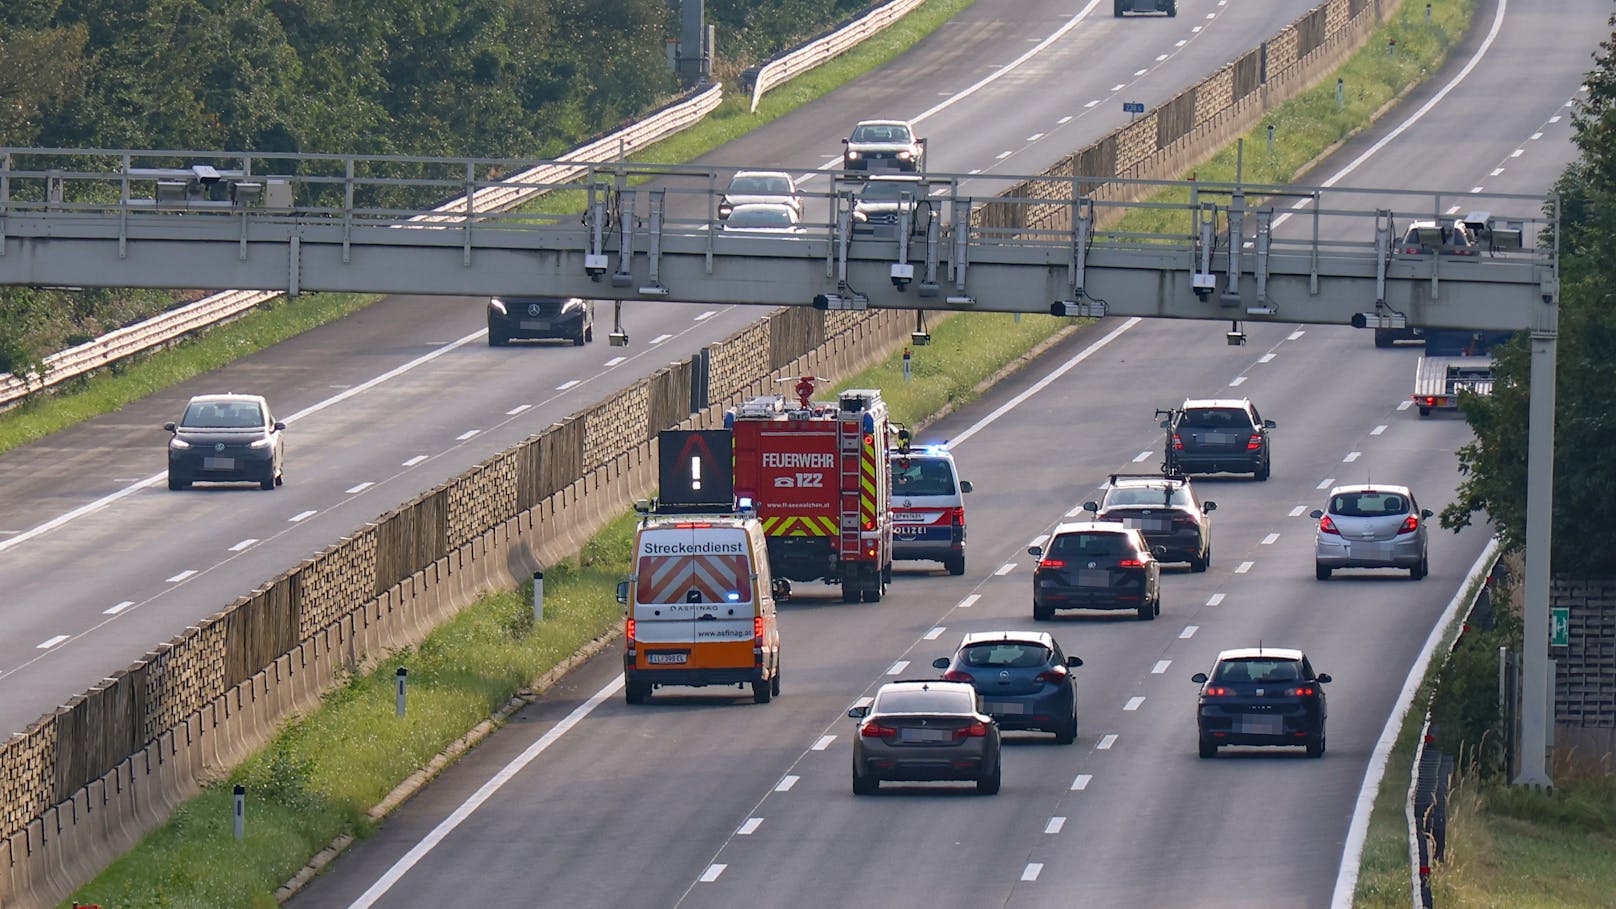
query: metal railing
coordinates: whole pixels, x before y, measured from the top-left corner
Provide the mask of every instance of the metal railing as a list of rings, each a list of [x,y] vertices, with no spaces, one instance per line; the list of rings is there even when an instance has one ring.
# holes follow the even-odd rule
[[[924,3],[926,0],[892,0],[861,17],[848,25],[773,60],[761,67],[754,80],[749,111],[756,112],[762,95],[771,89],[829,61],[887,28]]]

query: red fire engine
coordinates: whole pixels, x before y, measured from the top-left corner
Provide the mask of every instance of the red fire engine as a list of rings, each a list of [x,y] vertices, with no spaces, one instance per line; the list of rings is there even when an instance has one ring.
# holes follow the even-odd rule
[[[879,602],[890,580],[893,542],[890,506],[890,459],[895,432],[879,389],[844,390],[836,402],[812,402],[815,377],[801,377],[796,386],[798,405],[792,408],[783,396],[759,396],[726,413],[725,425],[732,430],[735,500],[751,500],[766,534],[771,570],[782,595],[789,592],[789,582],[818,580],[841,585],[843,602]]]

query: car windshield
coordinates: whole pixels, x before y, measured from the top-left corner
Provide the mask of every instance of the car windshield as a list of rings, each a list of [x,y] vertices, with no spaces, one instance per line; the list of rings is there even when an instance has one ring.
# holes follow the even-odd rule
[[[1373,517],[1405,514],[1411,510],[1408,497],[1397,493],[1377,492],[1342,493],[1332,496],[1329,510],[1332,514],[1351,517]]]
[[[971,645],[964,649],[959,662],[965,666],[983,668],[1031,668],[1048,665],[1051,651],[1039,644],[1028,642],[999,641]]]
[[[922,193],[922,188],[918,181],[890,180],[872,180],[867,182],[860,194],[860,200],[865,201],[894,202],[905,196],[912,200],[918,198]]]
[[[1283,682],[1300,680],[1301,676],[1297,660],[1253,658],[1249,659],[1229,660],[1219,663],[1210,681],[1217,683],[1252,682]]]
[[[733,212],[727,222],[728,227],[790,227],[793,223],[789,211],[782,207],[739,208]]]
[[[1191,408],[1184,411],[1179,425],[1183,427],[1202,429],[1228,429],[1233,430],[1250,429],[1251,421],[1245,412],[1238,408]]]
[[[1406,246],[1417,246],[1428,249],[1436,249],[1444,246],[1453,247],[1468,247],[1472,245],[1465,230],[1444,228],[1434,225],[1417,225],[1409,228],[1402,243]]]
[[[975,712],[975,692],[950,688],[945,689],[907,689],[887,691],[879,694],[872,709],[873,713],[893,714],[900,713],[969,714]]]
[[[897,496],[923,496],[952,495],[957,491],[952,468],[946,460],[937,458],[899,457],[892,462],[892,495]]]
[[[1120,557],[1134,554],[1125,534],[1109,532],[1084,532],[1058,535],[1051,543],[1046,557],[1056,559],[1071,559],[1105,557]]]
[[[263,427],[266,423],[257,402],[228,402],[193,402],[188,406],[181,425],[192,428],[241,429]]]
[[[1190,507],[1192,503],[1187,489],[1182,484],[1165,487],[1159,486],[1152,487],[1140,486],[1120,487],[1109,489],[1103,507],[1126,506],[1162,506],[1166,505]]]
[[[882,124],[880,125],[860,125],[855,128],[850,138],[852,142],[875,143],[906,143],[910,141],[910,133],[906,126],[898,125]]]
[[[767,195],[787,195],[791,193],[791,185],[785,176],[735,176],[727,191],[732,194]]]

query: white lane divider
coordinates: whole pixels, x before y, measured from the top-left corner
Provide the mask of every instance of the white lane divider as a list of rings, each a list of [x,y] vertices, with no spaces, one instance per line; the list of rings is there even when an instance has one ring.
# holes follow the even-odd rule
[[[1134,712],[1138,710],[1147,699],[1143,696],[1134,696],[1128,700],[1123,708],[1125,712]]]
[[[1161,62],[1167,60],[1169,55],[1165,54],[1161,54],[1156,57],[1156,62]]]
[[[1152,670],[1152,674],[1164,674],[1170,666],[1172,662],[1171,660],[1160,660],[1155,663]]]
[[[306,510],[288,518],[289,522],[296,523],[301,522],[317,514],[317,510]]]
[[[110,615],[116,615],[134,605],[133,601],[125,600],[105,610],[103,614]]]
[[[1080,791],[1085,790],[1092,779],[1092,774],[1079,774],[1074,779],[1069,788],[1072,791]]]
[[[1044,137],[1045,133],[1034,133],[1026,138],[1025,141],[1030,142],[1035,142],[1039,140]]]
[[[1144,75],[1149,72],[1148,68],[1136,70],[1133,76],[1139,77]]]
[[[1133,463],[1139,463],[1149,459],[1154,454],[1154,450],[1146,450],[1135,456],[1132,460]]]
[[[1298,329],[1288,334],[1286,340],[1293,341],[1298,340],[1306,333],[1306,329]]]
[[[957,608],[969,608],[980,599],[980,594],[971,594],[962,600],[957,606]]]
[[[178,583],[198,574],[198,570],[188,569],[166,579],[166,583]]]
[[[651,340],[650,345],[656,345],[665,342],[674,336],[670,334],[662,334]]]
[[[996,160],[1002,160],[1012,156],[1015,152],[1007,150],[1000,153],[995,156]]]
[[[1193,637],[1198,630],[1199,626],[1197,625],[1188,625],[1180,632],[1179,637],[1181,639],[1188,639]]]
[[[1071,115],[1067,115],[1058,119],[1056,122],[1060,125],[1063,125],[1075,118]]]
[[[717,314],[717,311],[705,311],[694,317],[693,321],[697,322],[701,322],[706,320]]]
[[[946,630],[946,626],[935,626],[928,631],[924,636],[924,640],[935,640],[943,634]]]
[[[556,387],[556,391],[566,391],[582,383],[580,379],[573,379]]]
[[[1110,750],[1113,746],[1118,738],[1117,734],[1107,734],[1098,741],[1096,746],[1096,750]]]
[[[373,481],[365,481],[345,490],[345,494],[357,494],[375,485]]]
[[[1400,402],[1397,408],[1398,411],[1404,411],[1413,406],[1413,401],[1411,400],[1405,400]]]
[[[1028,545],[1030,547],[1041,547],[1049,538],[1049,534],[1041,534],[1030,541]]]
[[[1335,483],[1335,478],[1325,478],[1314,488],[1321,490],[1330,489]]]
[[[247,538],[229,547],[229,551],[236,552],[240,552],[260,541],[256,538]]]
[[[1084,107],[1090,109],[1100,104],[1102,100],[1097,99],[1087,102]]]
[[[1236,387],[1242,385],[1247,380],[1247,376],[1238,376],[1227,384],[1231,387]]]
[[[791,790],[801,777],[794,775],[786,775],[778,782],[774,788],[774,792],[787,792]]]
[[[412,467],[427,460],[429,456],[427,455],[417,455],[401,463],[403,467]]]
[[[1280,538],[1280,534],[1276,532],[1267,534],[1261,541],[1261,545],[1271,545]]]
[[[1244,574],[1249,572],[1255,564],[1251,561],[1243,561],[1235,568],[1234,573],[1239,574]]]
[[[1384,433],[1389,428],[1387,424],[1378,425],[1370,431],[1370,436],[1378,436]]]
[[[1117,83],[1109,90],[1114,93],[1121,90],[1126,87],[1126,83]]]
[[[1276,354],[1272,352],[1268,352],[1259,357],[1257,363],[1267,363],[1272,361],[1276,356]]]
[[[1344,457],[1343,462],[1346,463],[1350,463],[1355,461],[1361,456],[1361,452],[1357,451],[1351,451]]]
[[[607,368],[611,368],[621,364],[627,360],[627,356],[618,356],[606,361],[603,365]]]
[[[1043,863],[1028,863],[1024,869],[1020,878],[1021,881],[1026,882],[1036,881],[1043,867]]]
[[[1046,834],[1052,835],[1060,833],[1064,825],[1066,818],[1062,816],[1053,816],[1048,821],[1044,830]]]
[[[1080,514],[1084,511],[1083,505],[1079,503],[1066,512],[1064,516],[1067,517],[1074,517]]]
[[[887,671],[887,675],[892,676],[898,675],[905,671],[910,664],[909,660],[900,660],[893,663]]]
[[[701,882],[708,883],[717,881],[720,876],[727,867],[727,865],[722,863],[714,863],[705,870],[700,877]]]
[[[1305,505],[1297,505],[1292,508],[1288,514],[1289,517],[1297,517],[1302,515],[1307,510]]]
[[[737,835],[748,836],[756,831],[763,821],[762,817],[750,817],[737,831]]]
[[[1225,600],[1225,593],[1218,592],[1211,595],[1207,601],[1206,605],[1210,607],[1214,607],[1219,605]]]
[[[997,576],[1002,576],[1007,574],[1016,567],[1016,563],[1006,563],[999,568],[993,573]]]
[[[513,416],[518,415],[532,407],[532,404],[520,404],[504,413],[508,416]]]
[[[835,741],[836,735],[832,734],[823,735],[811,746],[811,750],[818,751],[824,751]]]
[[[465,441],[470,439],[480,433],[480,430],[475,429],[469,430],[457,436],[455,441]]]
[[[36,649],[47,650],[69,639],[69,635],[61,634],[52,637],[36,645]]]

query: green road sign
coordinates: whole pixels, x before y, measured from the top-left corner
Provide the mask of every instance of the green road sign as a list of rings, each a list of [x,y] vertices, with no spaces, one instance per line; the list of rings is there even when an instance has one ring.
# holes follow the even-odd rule
[[[1569,646],[1569,607],[1556,607],[1551,609],[1550,646]]]

